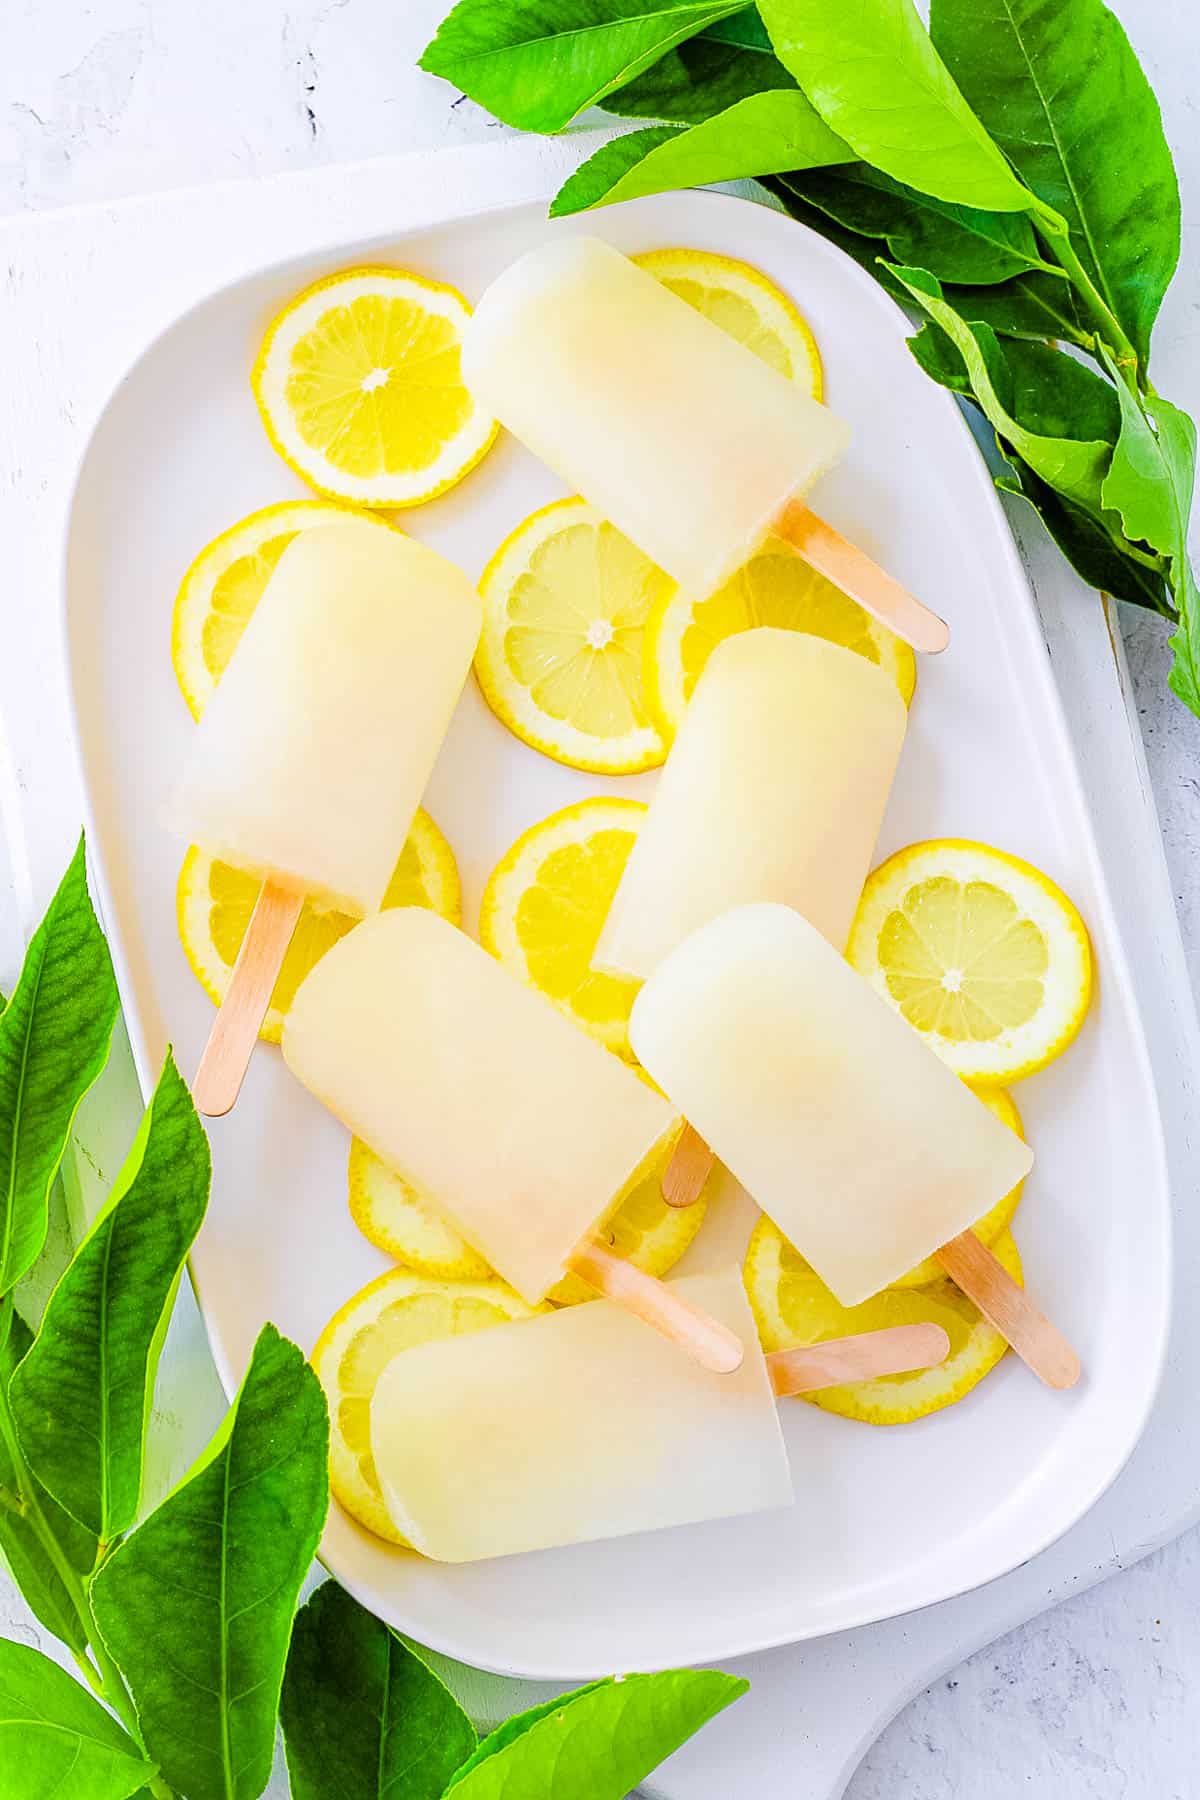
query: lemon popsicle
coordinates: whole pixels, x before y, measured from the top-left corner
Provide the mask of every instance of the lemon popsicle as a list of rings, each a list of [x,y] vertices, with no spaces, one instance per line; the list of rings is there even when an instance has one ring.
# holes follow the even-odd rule
[[[1033,1158],[1026,1144],[999,1122],[804,918],[785,906],[765,903],[739,907],[702,927],[670,954],[639,995],[631,1019],[631,1043],[641,1062],[846,1307],[885,1288],[921,1259],[935,1253],[1022,1355],[1055,1385],[1069,1385],[1079,1372],[1071,1351],[1013,1285],[969,1232],[969,1226],[1028,1173]],[[1001,1292],[1002,1324],[990,1304],[990,1284]],[[963,1233],[965,1257],[954,1254]]]
[[[220,1114],[233,1103],[304,897],[359,916],[378,909],[467,675],[483,618],[479,598],[461,570],[412,539],[351,516],[344,522],[300,533],[282,554],[200,724],[167,815],[178,835],[263,880],[263,890],[193,1088],[200,1110]]]
[[[669,1296],[668,1290],[595,1242],[593,1235],[680,1128],[672,1107],[622,1063],[453,926],[422,908],[399,908],[365,921],[330,950],[301,985],[283,1028],[283,1056],[295,1076],[382,1159],[440,1205],[465,1238],[528,1302],[538,1303],[568,1268],[683,1339],[713,1366],[729,1370],[742,1360],[738,1340]]]
[[[602,970],[646,980],[667,953],[696,927],[743,902],[780,901],[799,911],[840,951],[845,944],[868,870],[905,734],[908,713],[893,681],[867,659],[818,637],[787,630],[759,628],[726,639],[713,653],[699,681],[627,863],[592,960]]]
[[[669,1290],[721,1322],[751,1348],[738,1372],[719,1376],[703,1369],[619,1307],[605,1300],[490,1329],[486,1334],[421,1344],[394,1357],[377,1384],[371,1410],[372,1451],[389,1515],[415,1549],[439,1561],[462,1562],[578,1543],[788,1505],[793,1491],[774,1396],[739,1274],[735,1271],[670,1282]]]
[[[918,648],[943,649],[948,637],[943,623],[809,510],[801,498],[842,455],[850,438],[846,423],[610,245],[592,237],[558,236],[518,260],[486,291],[464,333],[463,377],[481,403],[565,482],[576,489],[678,582],[698,597],[711,592],[749,558],[771,530],[786,538],[798,552]]]

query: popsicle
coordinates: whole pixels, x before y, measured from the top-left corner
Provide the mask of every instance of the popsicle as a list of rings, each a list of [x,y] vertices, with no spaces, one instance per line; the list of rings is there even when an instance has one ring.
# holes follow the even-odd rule
[[[1072,1386],[1080,1370],[1074,1353],[968,1228],[1029,1172],[1030,1149],[995,1117],[799,913],[775,902],[736,908],[698,929],[667,957],[634,1002],[630,1040],[640,1061],[845,1306],[859,1304],[932,1253],[1041,1378],[1055,1386]]]
[[[625,1064],[575,1027],[546,999],[517,980],[454,926],[423,908],[398,908],[364,921],[330,950],[302,983],[284,1024],[283,1058],[297,1078],[381,1158],[441,1206],[467,1241],[530,1303],[539,1302],[568,1268],[679,1341],[709,1367],[728,1373],[741,1363],[743,1351],[737,1336],[598,1243],[596,1233],[680,1128],[674,1110]]]
[[[378,1380],[371,1412],[372,1450],[389,1514],[415,1549],[442,1562],[466,1562],[787,1506],[793,1491],[774,1396],[874,1374],[942,1361],[950,1345],[939,1327],[909,1327],[763,1358],[737,1269],[672,1281],[669,1288],[744,1338],[749,1354],[735,1375],[707,1373],[615,1305],[601,1301],[489,1329],[483,1342],[478,1335],[425,1343],[396,1355]]]
[[[299,533],[282,554],[199,726],[170,806],[167,821],[180,836],[263,880],[260,898],[192,1090],[200,1111],[217,1115],[233,1105],[304,897],[357,916],[378,909],[466,678],[482,622],[481,602],[464,574],[434,551],[377,523],[349,516],[345,521]]]
[[[866,658],[821,638],[790,630],[756,628],[719,643],[701,676],[626,865],[593,957],[596,968],[645,981],[668,953],[697,926],[741,903],[769,899],[801,911],[838,951],[844,948],[868,870],[904,738],[908,713],[894,682]]]
[[[698,597],[713,591],[773,532],[916,648],[936,653],[949,641],[946,624],[807,507],[803,497],[844,452],[850,435],[847,424],[610,245],[592,237],[558,236],[520,258],[487,289],[463,335],[463,377],[484,406],[569,485],[579,491],[680,584]]]

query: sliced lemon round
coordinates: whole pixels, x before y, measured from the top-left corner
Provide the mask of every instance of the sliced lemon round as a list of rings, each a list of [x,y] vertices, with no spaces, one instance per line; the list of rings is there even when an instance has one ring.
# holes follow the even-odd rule
[[[823,377],[819,352],[809,325],[788,295],[754,266],[710,251],[687,248],[669,248],[641,254],[632,259],[696,309],[818,400],[822,397]]]
[[[289,501],[262,508],[230,527],[201,550],[185,573],[175,600],[172,631],[172,662],[179,686],[194,718],[199,719],[229,661],[281,555],[299,531],[342,521],[348,516],[369,519],[383,529],[398,530],[390,521],[324,501]]]
[[[370,1403],[378,1379],[395,1354],[424,1342],[466,1334],[549,1310],[529,1307],[515,1292],[496,1279],[450,1284],[404,1270],[390,1271],[361,1289],[326,1325],[311,1355],[310,1362],[326,1394],[330,1417],[330,1484],[333,1495],[355,1520],[382,1538],[403,1545],[406,1541],[387,1515],[371,1452],[369,1428]]]
[[[495,439],[498,424],[480,410],[461,378],[461,340],[471,308],[456,289],[395,267],[364,267],[337,273],[296,296],[270,324],[252,372],[252,387],[269,440],[286,462],[319,493],[368,507],[400,508],[426,501],[455,484],[480,461]]]
[[[481,898],[480,942],[516,976],[551,999],[572,1021],[622,1057],[632,1060],[627,1022],[640,983],[603,974],[592,968],[592,955],[647,806],[627,798],[588,798],[550,815],[519,837],[492,871]]]
[[[770,540],[714,594],[699,600],[677,588],[660,595],[645,627],[643,675],[646,705],[666,743],[673,741],[697,682],[715,647],[727,637],[761,625],[815,634],[866,657],[892,677],[906,703],[912,699],[916,677],[913,650],[835,586],[811,568],[780,540]]]
[[[1094,968],[1087,930],[1075,906],[1050,878],[1024,860],[982,843],[957,838],[916,843],[890,857],[867,879],[846,952],[851,963],[963,1078],[989,1084],[1013,1081],[1041,1069],[1065,1049],[1078,1032],[1090,1004]]]
[[[352,1141],[349,1162],[350,1209],[357,1225],[370,1242],[425,1275],[458,1280],[478,1280],[493,1274],[488,1264],[464,1241],[438,1208],[411,1184],[391,1171],[359,1140]],[[662,1277],[680,1260],[702,1225],[707,1208],[707,1187],[692,1207],[670,1208],[662,1198],[661,1186],[666,1154],[637,1182],[601,1235],[617,1252],[651,1275]],[[549,1300],[564,1305],[595,1298],[595,1290],[570,1273],[549,1292]]]
[[[991,1245],[1010,1225],[1019,1205],[1024,1185],[1021,1180],[970,1228],[985,1245]],[[1018,1136],[1024,1138],[1023,1125],[1017,1107],[1006,1090],[997,1087],[975,1086],[972,1090],[997,1118]],[[892,1285],[897,1288],[921,1287],[935,1285],[946,1280],[946,1272],[936,1257],[930,1256]]]
[[[496,551],[479,582],[485,617],[474,668],[491,709],[518,738],[563,764],[599,773],[624,774],[655,767],[665,759],[664,745],[646,710],[643,693],[643,632],[651,607],[672,585],[663,572],[584,500],[572,498],[550,504],[524,520]]]
[[[260,889],[259,880],[193,846],[186,852],[177,884],[177,923],[182,946],[192,970],[214,1004],[220,1006]],[[383,907],[426,906],[458,925],[461,921],[461,889],[453,850],[433,820],[423,811],[418,811],[382,901]],[[358,922],[347,914],[306,902],[291,940],[259,1036],[276,1044],[296,991],[315,963]]]
[[[808,1345],[854,1333],[923,1322],[941,1324],[951,1340],[950,1355],[939,1367],[819,1391],[800,1397],[827,1411],[875,1425],[903,1424],[952,1405],[973,1389],[1006,1353],[1006,1342],[950,1280],[919,1289],[894,1287],[853,1308],[842,1307],[806,1262],[765,1216],[752,1232],[744,1268],[745,1284],[765,1351]],[[1014,1280],[1023,1285],[1020,1257],[1011,1234],[1005,1229],[991,1244],[994,1254]]]

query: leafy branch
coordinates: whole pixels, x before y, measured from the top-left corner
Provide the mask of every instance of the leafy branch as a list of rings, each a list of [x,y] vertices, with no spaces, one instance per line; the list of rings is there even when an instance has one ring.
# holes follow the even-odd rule
[[[578,113],[577,96],[644,125],[604,145],[567,180],[550,209],[557,216],[679,186],[758,176],[797,219],[832,240],[926,324],[909,342],[924,371],[977,408],[993,427],[1004,466],[996,484],[1029,503],[1084,580],[1174,622],[1172,690],[1200,714],[1200,599],[1186,548],[1197,453],[1192,421],[1154,391],[1150,373],[1151,331],[1179,256],[1179,187],[1155,97],[1121,24],[1101,0],[932,0],[928,31],[910,0],[767,0],[711,18],[676,0],[638,4],[646,31],[636,69],[628,62],[629,0],[539,0],[536,52],[498,0],[458,0],[422,61],[514,125],[559,131]]]
[[[54,1287],[35,1332],[17,1308],[23,1280],[47,1240],[49,1190],[66,1151],[76,1107],[106,1061],[117,1005],[111,963],[87,890],[82,843],[30,946],[15,992],[0,1018],[0,1554],[39,1623],[69,1651],[81,1682],[33,1647],[0,1640],[0,1770],[6,1800],[254,1800],[269,1783],[281,1714],[294,1800],[438,1799],[453,1786],[465,1800],[566,1800],[585,1788],[592,1800],[617,1800],[746,1687],[720,1673],[684,1671],[599,1683],[508,1723],[481,1744],[462,1709],[420,1655],[331,1583],[295,1612],[328,1509],[328,1422],[324,1393],[300,1351],[268,1324],[260,1334],[239,1392],[216,1434],[176,1489],[147,1514],[142,1489],[158,1359],[187,1255],[205,1214],[211,1175],[207,1138],[170,1054],[114,1187]]]

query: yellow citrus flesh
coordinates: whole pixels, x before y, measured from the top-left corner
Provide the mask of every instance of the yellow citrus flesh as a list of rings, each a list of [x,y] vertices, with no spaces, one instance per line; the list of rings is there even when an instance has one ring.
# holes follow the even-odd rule
[[[915,684],[915,659],[909,647],[778,540],[771,540],[716,593],[698,600],[675,588],[660,597],[646,626],[644,642],[644,683],[647,706],[666,742],[673,741],[696,684],[714,648],[728,637],[760,625],[809,632],[852,650],[878,665],[895,680],[904,700],[910,702]]]
[[[803,1398],[824,1410],[877,1426],[906,1423],[950,1406],[965,1397],[1003,1357],[1008,1345],[949,1278],[927,1288],[892,1287],[856,1307],[843,1308],[774,1224],[764,1216],[751,1235],[743,1274],[764,1351],[802,1346],[863,1331],[926,1322],[942,1325],[951,1340],[950,1355],[939,1367],[819,1391]],[[992,1250],[1008,1273],[1023,1286],[1019,1252],[1007,1229],[994,1240]]]
[[[547,1308],[531,1308],[503,1283],[495,1279],[452,1284],[396,1269],[371,1282],[342,1307],[321,1333],[310,1360],[326,1394],[330,1416],[330,1485],[335,1498],[356,1521],[382,1538],[402,1545],[406,1541],[392,1524],[386,1511],[371,1452],[369,1430],[370,1404],[378,1378],[395,1354],[419,1344],[484,1329],[514,1320],[526,1319]]]
[[[1021,859],[984,843],[946,838],[915,844],[893,855],[868,877],[846,952],[851,963],[963,1078],[992,1085],[1017,1080],[1047,1065],[1073,1041],[1089,1008],[1093,978],[1092,955],[1086,928],[1075,906],[1048,876]]]
[[[747,263],[708,251],[685,248],[670,248],[641,254],[632,259],[696,309],[818,400],[822,397],[823,381],[819,352],[809,325],[788,295],[760,271]]]
[[[604,797],[587,799],[559,811],[527,830],[508,850],[488,878],[480,907],[480,942],[520,979],[546,995],[574,1022],[619,1055],[631,1060],[627,1021],[639,984],[593,970],[592,955],[646,808],[642,802]]]
[[[991,1245],[1010,1225],[1020,1202],[1024,1185],[1023,1180],[996,1202],[970,1229],[985,1245]],[[1023,1125],[1016,1105],[1006,1090],[996,1087],[977,1086],[972,1090],[997,1118],[1018,1136],[1024,1137]],[[897,1288],[930,1286],[946,1281],[945,1272],[936,1257],[930,1256],[892,1285]]]
[[[172,662],[179,686],[194,718],[200,718],[280,557],[299,531],[342,521],[348,516],[371,518],[382,529],[399,529],[387,521],[324,501],[287,501],[258,510],[225,531],[198,553],[183,577],[174,605],[172,636]]]
[[[462,1239],[438,1208],[412,1185],[385,1166],[360,1140],[353,1140],[349,1160],[350,1209],[357,1225],[371,1243],[427,1276],[458,1280],[479,1280],[492,1274],[488,1264]],[[668,1151],[636,1183],[600,1235],[620,1254],[651,1275],[662,1276],[678,1262],[699,1231],[708,1208],[707,1188],[691,1208],[670,1208],[662,1198],[661,1183]],[[595,1298],[595,1292],[574,1275],[568,1275],[550,1291],[549,1299],[561,1305]]]
[[[566,499],[539,510],[518,525],[493,556],[480,581],[485,620],[474,666],[483,692],[494,712],[519,739],[568,766],[609,774],[630,773],[659,765],[666,752],[645,707],[642,687],[644,625],[654,603],[671,585],[664,573],[582,499]]]
[[[193,972],[215,1005],[220,1006],[261,886],[256,878],[192,846],[184,858],[177,886],[177,920],[181,943]],[[449,844],[429,815],[419,810],[395,868],[382,906],[426,906],[457,924],[461,922],[461,892],[455,859]],[[279,1042],[285,1016],[302,981],[329,948],[354,927],[356,920],[344,913],[305,903],[282,966],[260,1034],[265,1041]]]
[[[322,494],[364,506],[389,508],[413,506],[446,490],[478,463],[496,438],[497,424],[479,409],[461,378],[461,341],[471,308],[454,288],[394,267],[363,267],[333,275],[302,292],[283,309],[269,327],[252,372],[252,386],[265,429],[275,449],[301,477]]]

